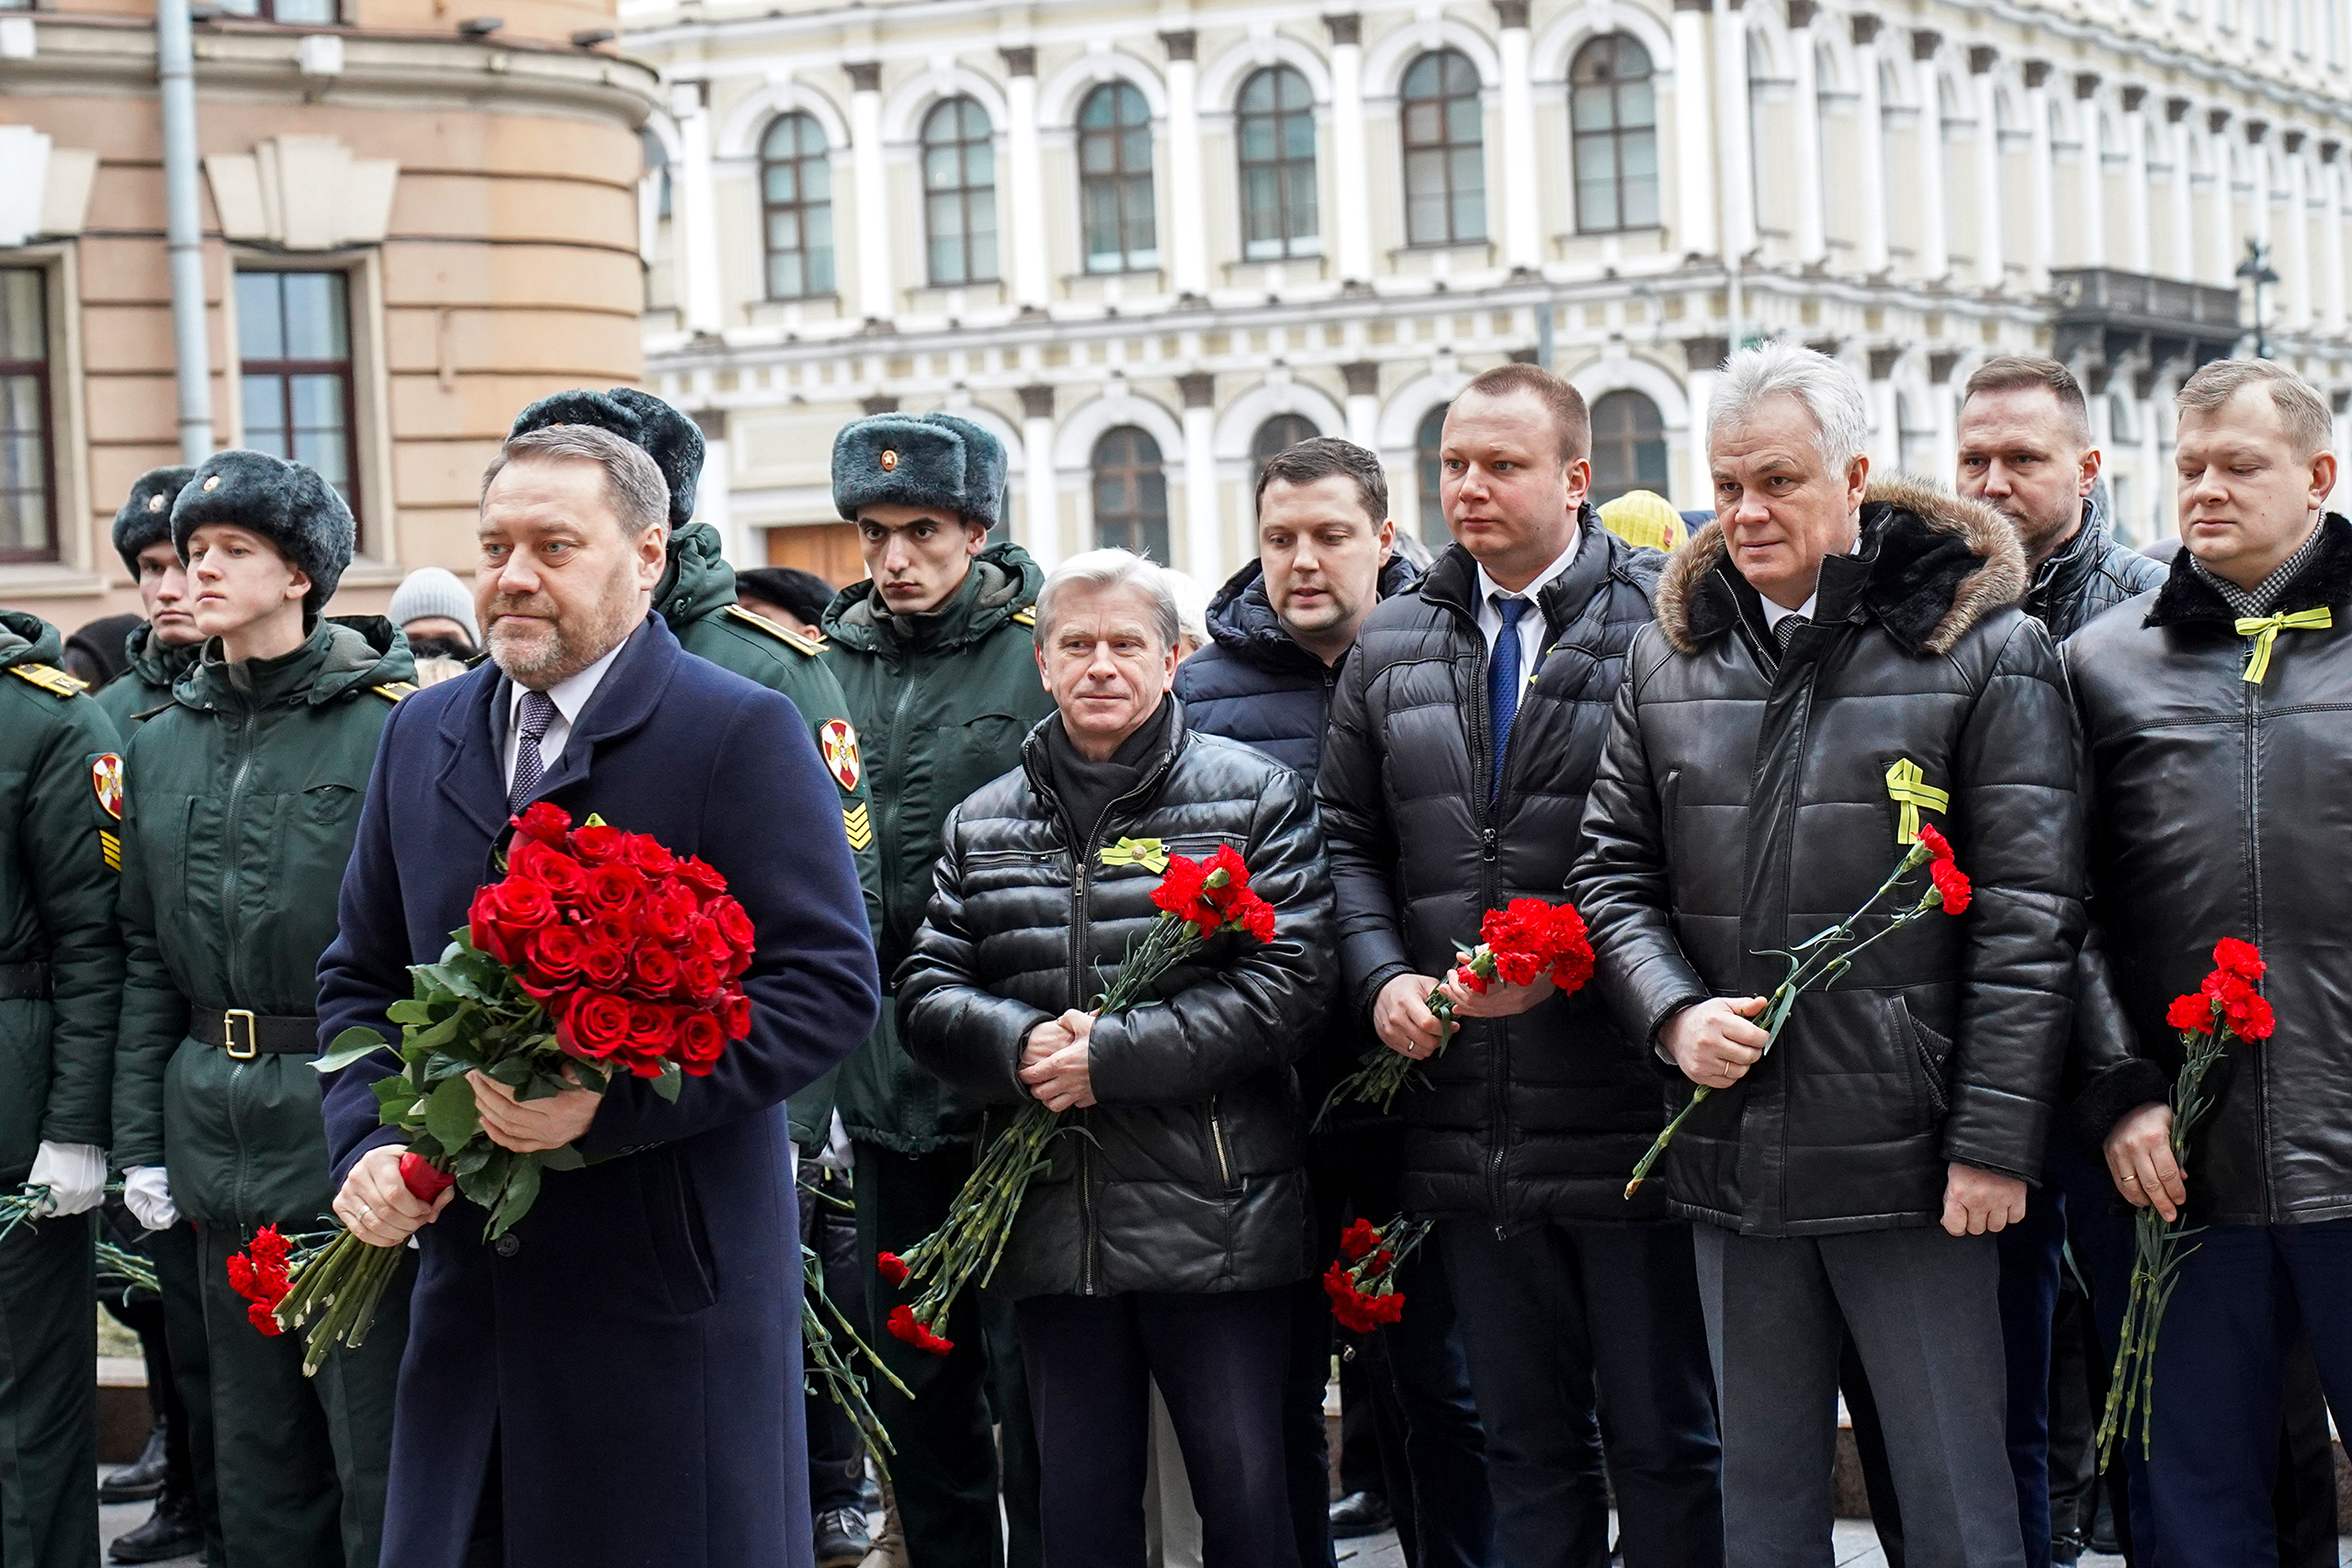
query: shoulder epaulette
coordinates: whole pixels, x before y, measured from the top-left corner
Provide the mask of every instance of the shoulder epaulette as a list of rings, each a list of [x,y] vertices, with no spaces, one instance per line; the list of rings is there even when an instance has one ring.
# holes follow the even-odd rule
[[[57,696],[71,697],[86,690],[87,683],[63,671],[47,664],[33,662],[14,664],[8,667],[8,671]]]
[[[825,647],[823,639],[795,631],[743,608],[740,604],[728,606],[729,615],[788,645],[802,654],[813,657],[820,654]]]
[[[1034,607],[1024,607],[1012,613],[1010,618],[1013,623],[1025,626],[1035,627],[1035,616]]]
[[[419,688],[411,682],[402,680],[372,686],[371,691],[395,704],[408,695],[414,694]]]

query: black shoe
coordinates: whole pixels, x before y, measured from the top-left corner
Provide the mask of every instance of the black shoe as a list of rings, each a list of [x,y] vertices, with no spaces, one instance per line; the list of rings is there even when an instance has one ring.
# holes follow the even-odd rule
[[[1381,1495],[1365,1491],[1351,1494],[1329,1505],[1329,1520],[1334,1540],[1351,1540],[1385,1533],[1395,1527],[1391,1508]]]
[[[109,1472],[101,1481],[99,1498],[101,1505],[115,1505],[156,1499],[164,1490],[167,1468],[165,1423],[159,1419],[154,1423],[140,1457],[132,1463]]]
[[[108,1561],[118,1564],[141,1564],[165,1562],[203,1552],[203,1542],[194,1497],[175,1495],[161,1498],[153,1516],[145,1524],[118,1539],[109,1549]]]
[[[2085,1538],[2079,1532],[2068,1531],[2053,1535],[2052,1545],[2052,1562],[2058,1568],[2071,1568],[2078,1562],[2086,1544]]]
[[[853,1509],[842,1508],[821,1513],[815,1517],[814,1545],[817,1568],[857,1568],[870,1551],[871,1545],[866,1517]]]

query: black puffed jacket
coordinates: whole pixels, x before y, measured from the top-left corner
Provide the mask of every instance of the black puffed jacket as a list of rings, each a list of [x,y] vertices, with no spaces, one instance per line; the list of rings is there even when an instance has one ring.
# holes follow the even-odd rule
[[[1991,511],[1918,485],[1878,488],[1862,508],[1863,553],[1825,560],[1815,615],[1777,660],[1758,600],[1728,561],[1720,526],[1709,525],[1675,557],[1658,591],[1658,626],[1637,642],[1585,826],[1593,844],[1572,886],[1593,932],[1600,978],[1630,1033],[1648,1043],[1669,1015],[1710,995],[1769,995],[1786,973],[1776,955],[1860,908],[1904,854],[1887,771],[1907,758],[1951,804],[1922,818],[1943,828],[1976,889],[1968,911],[1914,921],[1860,954],[1849,974],[1801,998],[1774,1051],[1731,1090],[1710,1097],[1686,1122],[1660,1168],[1676,1212],[1756,1236],[1777,1236],[1924,1225],[1939,1220],[1950,1161],[2037,1180],[2073,1013],[2074,963],[2084,928],[2077,738],[2061,665],[2045,628],[2015,607],[2026,577],[2015,532]],[[1687,1102],[1690,1085],[1660,1063],[1671,1106]]]
[[[1087,830],[1072,831],[1046,779],[1042,723],[1023,743],[1023,766],[981,787],[948,815],[929,913],[896,977],[900,1035],[917,1063],[989,1110],[983,1136],[996,1134],[1029,1095],[1016,1073],[1029,1031],[1068,1009],[1091,1009],[1134,939],[1154,919],[1157,874],[1136,864],[1105,864],[1102,851],[1123,840],[1157,839],[1166,851],[1204,860],[1226,844],[1241,852],[1256,890],[1277,909],[1274,942],[1227,933],[1161,982],[1158,1002],[1098,1021],[1090,1038],[1093,1107],[1068,1113],[1075,1129],[1054,1143],[1050,1168],[1033,1183],[994,1282],[1007,1296],[1247,1291],[1291,1284],[1313,1271],[1301,1109],[1291,1064],[1312,1043],[1331,999],[1331,896],[1321,833],[1307,789],[1295,774],[1251,749],[1191,730],[1173,698],[1168,742],[1143,777]]]
[[[2222,936],[2256,942],[2269,964],[2260,986],[2278,1019],[2271,1040],[2233,1052],[2207,1086],[2221,1097],[2192,1135],[2188,1173],[2189,1212],[2197,1224],[2312,1224],[2352,1216],[2352,523],[2331,513],[2319,547],[2273,606],[2278,613],[2329,608],[2332,628],[2281,630],[2261,683],[2243,680],[2254,639],[2235,632],[2236,614],[2181,554],[2162,588],[2111,611],[2067,644],[2065,656],[2090,759],[2090,878],[2115,1003],[2103,1010],[2086,998],[2086,1023],[2098,1022],[2095,1067],[2075,1111],[2091,1146],[2132,1106],[2165,1098],[2182,1055],[2177,1035],[2163,1021],[2171,998],[2198,988]]]
[[[1650,595],[1665,558],[1611,536],[1587,509],[1577,559],[1536,596],[1544,622],[1544,653],[1521,692],[1497,797],[1488,801],[1492,750],[1486,642],[1476,621],[1477,563],[1458,545],[1442,554],[1417,589],[1379,604],[1365,620],[1337,689],[1317,789],[1329,838],[1347,1004],[1365,1017],[1385,984],[1399,975],[1443,976],[1458,947],[1476,945],[1483,913],[1520,896],[1560,899],[1580,845],[1580,826],[1628,650],[1651,615]],[[1589,1223],[1666,1218],[1664,1202],[1652,1193],[1623,1201],[1624,1174],[1662,1124],[1657,1084],[1644,1052],[1589,987],[1508,1019],[1468,1020],[1399,1101],[1407,1124],[1404,1206],[1422,1217],[1478,1216],[1504,1233],[1546,1220]]]
[[[2112,606],[2160,586],[2166,573],[2163,564],[2118,541],[2104,511],[2086,500],[2082,523],[2075,536],[2037,570],[2022,602],[2026,612],[2042,622],[2055,642],[2063,643]]]

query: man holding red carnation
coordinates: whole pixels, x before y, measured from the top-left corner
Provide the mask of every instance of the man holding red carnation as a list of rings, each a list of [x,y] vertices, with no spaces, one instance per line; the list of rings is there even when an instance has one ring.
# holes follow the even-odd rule
[[[2279,1451],[2282,1347],[2301,1319],[2339,1423],[2352,1411],[2352,799],[2341,782],[2352,772],[2352,524],[2324,507],[2339,477],[2326,399],[2276,363],[2228,360],[2205,367],[2177,393],[2180,550],[2162,588],[2116,606],[2071,640],[2064,650],[2091,759],[2091,898],[2110,973],[2085,997],[2085,1078],[2075,1111],[2084,1139],[2099,1146],[2122,1197],[2199,1228],[2164,1314],[2154,1366],[2153,1450],[2132,1485],[2134,1546],[2164,1563],[2268,1564],[2278,1561],[2272,1493]],[[2195,1128],[2185,1174],[2172,1156],[2167,1095],[2184,1055],[2178,1030],[2208,1023],[2213,1000],[2241,1039],[2205,1081],[2211,1108]],[[2112,1344],[2122,1302],[2102,1300],[2103,1330]]]
[[[386,1009],[412,992],[408,965],[435,962],[458,926],[554,972],[570,964],[585,982],[558,1024],[569,1050],[620,1069],[603,1096],[581,1088],[527,1100],[480,1072],[470,1076],[484,1132],[510,1152],[577,1149],[584,1168],[549,1168],[528,1213],[490,1245],[483,1213],[453,1187],[427,1202],[403,1179],[401,1130],[380,1126],[373,1085],[398,1068],[386,1051],[334,1073],[324,1094],[339,1220],[367,1243],[423,1248],[395,1415],[383,1557],[403,1568],[809,1568],[811,1551],[799,1331],[800,1258],[786,1100],[849,1053],[875,1019],[879,986],[836,787],[790,700],[684,651],[650,604],[665,562],[668,490],[644,451],[604,429],[560,423],[509,439],[484,479],[475,594],[492,658],[465,676],[427,689],[387,726],[338,907],[339,934],[318,966],[321,1038],[360,1025],[395,1037]],[[598,982],[640,989],[673,976],[679,986],[717,989],[745,1039],[687,1038],[686,1010],[627,1003]],[[713,899],[710,924],[647,876],[692,878],[704,862],[742,907]],[[577,939],[547,932],[552,885],[577,879]],[[675,1047],[687,1079],[672,1100],[644,1073]],[[582,824],[564,856],[534,846],[554,829],[548,801]]]

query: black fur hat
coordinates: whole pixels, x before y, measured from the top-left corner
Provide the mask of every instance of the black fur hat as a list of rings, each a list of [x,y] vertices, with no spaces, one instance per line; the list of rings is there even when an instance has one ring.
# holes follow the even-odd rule
[[[172,505],[195,471],[185,465],[154,468],[140,477],[115,519],[111,539],[134,581],[139,574],[137,557],[151,545],[172,540]]]
[[[831,462],[833,498],[842,517],[854,522],[864,506],[895,504],[952,512],[970,523],[993,527],[1001,520],[1008,464],[1004,447],[993,434],[971,421],[943,413],[916,416],[890,413],[865,417],[845,426],[836,437]]]
[[[353,516],[340,494],[311,466],[252,450],[232,449],[216,453],[195,469],[171,508],[171,536],[175,548],[186,560],[192,532],[207,523],[234,524],[268,538],[293,566],[308,575],[312,585],[303,603],[306,626],[314,624],[332,596],[354,552],[356,529]]]
[[[515,419],[509,438],[557,424],[583,424],[605,430],[636,444],[651,457],[669,488],[671,527],[681,528],[693,519],[699,472],[705,458],[705,440],[695,422],[661,398],[624,386],[604,393],[582,389],[554,394],[527,406]]]

